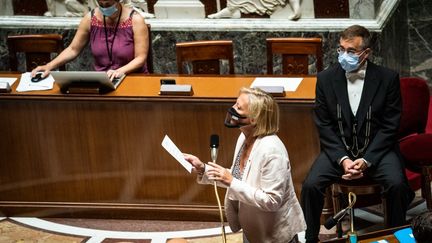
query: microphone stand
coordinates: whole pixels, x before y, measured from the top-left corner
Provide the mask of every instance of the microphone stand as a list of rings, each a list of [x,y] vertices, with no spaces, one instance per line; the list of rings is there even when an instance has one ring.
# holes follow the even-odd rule
[[[350,230],[347,235],[356,235],[355,231],[354,230],[354,211],[353,207],[356,201],[356,196],[353,192],[349,192],[348,196],[349,204],[346,208],[340,211],[330,218],[325,222],[324,226],[326,229],[330,229],[334,227],[336,224],[337,230],[337,238],[342,238],[343,234],[342,226],[340,222],[346,215],[348,213],[350,216]],[[352,242],[357,242],[355,241],[349,241]]]
[[[349,205],[350,223],[350,230],[347,235],[350,243],[357,243],[357,234],[354,229],[354,211],[353,207],[356,201],[356,196],[354,193],[350,192],[349,191],[348,197]]]
[[[347,207],[347,208],[343,210],[344,212],[342,216],[338,218],[336,222],[335,223],[337,228],[336,232],[337,230],[337,238],[342,238],[343,234],[342,224],[340,222],[346,215],[347,213],[351,215],[352,213],[350,206]],[[327,229],[329,229],[328,227]]]
[[[224,225],[223,213],[222,208],[221,202],[218,194],[217,183],[216,181],[213,181],[214,190],[218,205],[219,212],[221,225],[222,235],[222,239],[223,243],[226,243],[226,235]],[[211,158],[213,163],[216,163],[217,153],[217,149],[213,148],[211,150]]]

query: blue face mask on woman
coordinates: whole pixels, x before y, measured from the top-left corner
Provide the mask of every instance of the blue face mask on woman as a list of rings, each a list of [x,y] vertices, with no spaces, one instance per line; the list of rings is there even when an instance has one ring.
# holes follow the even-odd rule
[[[342,67],[345,71],[350,72],[358,69],[360,64],[359,59],[360,59],[360,55],[352,54],[353,53],[349,54],[348,52],[339,52],[338,60]]]
[[[103,15],[107,17],[109,17],[113,15],[114,13],[118,11],[117,6],[116,8],[116,4],[114,4],[111,6],[106,8],[100,7],[99,8]]]

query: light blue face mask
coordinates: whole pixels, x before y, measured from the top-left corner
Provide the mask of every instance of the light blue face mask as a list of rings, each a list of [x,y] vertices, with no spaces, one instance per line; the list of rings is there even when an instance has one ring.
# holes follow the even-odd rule
[[[114,13],[118,11],[117,6],[116,8],[116,4],[114,4],[111,6],[106,8],[100,7],[99,8],[103,15],[107,17],[109,17],[113,15]]]
[[[349,54],[346,52],[340,52],[338,58],[338,60],[344,70],[348,72],[351,72],[358,69],[360,64],[359,61],[359,59],[360,55],[353,54]]]

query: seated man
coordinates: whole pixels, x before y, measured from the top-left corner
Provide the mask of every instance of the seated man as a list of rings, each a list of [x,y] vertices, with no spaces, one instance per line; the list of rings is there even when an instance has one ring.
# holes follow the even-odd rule
[[[302,208],[307,222],[306,238],[307,242],[318,242],[318,236],[320,229],[320,217],[324,202],[325,191],[328,186],[343,179],[348,180],[355,180],[366,176],[383,186],[388,210],[390,227],[405,225],[406,210],[414,195],[408,184],[398,150],[397,134],[402,110],[399,75],[393,71],[375,64],[368,60],[371,50],[371,36],[368,30],[361,26],[355,25],[349,27],[342,32],[337,50],[339,63],[317,74],[316,95],[314,118],[320,137],[321,152],[312,166],[303,184],[301,195]]]

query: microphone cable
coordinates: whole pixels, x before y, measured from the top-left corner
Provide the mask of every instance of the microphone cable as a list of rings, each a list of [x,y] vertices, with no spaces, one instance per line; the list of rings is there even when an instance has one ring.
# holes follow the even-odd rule
[[[222,208],[221,202],[218,193],[217,185],[216,181],[213,182],[214,188],[214,190],[216,197],[218,205],[219,212],[221,225],[222,235],[222,237],[223,243],[226,243],[226,235],[224,225],[223,213]],[[213,161],[214,163],[216,162],[214,161]]]
[[[220,219],[221,225],[222,237],[223,243],[226,243],[226,235],[225,231],[223,214],[221,201],[218,193],[217,182],[213,181],[214,190],[218,206]],[[210,138],[211,156],[212,162],[216,164],[217,156],[217,149],[219,145],[219,136],[215,134],[212,134]]]
[[[349,192],[348,197],[349,205],[344,209],[334,214],[334,216],[328,218],[324,224],[324,227],[329,230],[335,226],[336,224],[337,226],[338,238],[342,237],[342,231],[341,227],[339,223],[346,215],[347,213],[351,215],[353,211],[353,207],[356,201],[356,196],[353,192]],[[351,226],[351,222],[350,220],[350,224]],[[351,228],[353,228],[352,225]]]
[[[353,233],[354,233],[354,227],[353,210],[354,210],[353,207],[356,202],[356,194],[352,192],[349,192],[348,197],[349,204],[348,208],[350,209],[350,232]]]

